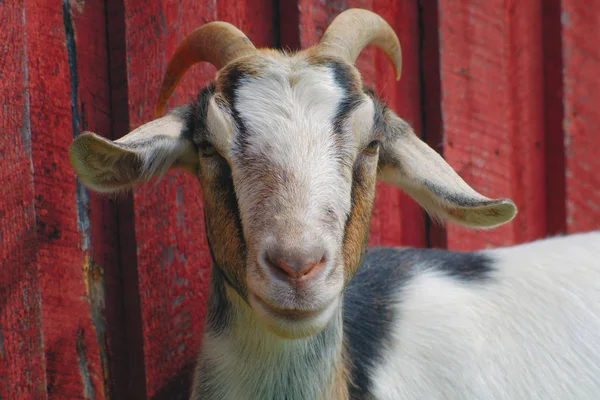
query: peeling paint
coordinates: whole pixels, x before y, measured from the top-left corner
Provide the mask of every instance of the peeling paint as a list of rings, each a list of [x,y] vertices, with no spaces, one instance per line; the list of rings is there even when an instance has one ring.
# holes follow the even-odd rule
[[[85,355],[85,348],[83,342],[83,330],[80,329],[77,333],[76,342],[76,350],[78,366],[82,381],[83,389],[83,395],[84,399],[95,399],[95,395],[92,381],[88,367],[88,362]]]
[[[90,311],[90,315],[95,331],[96,337],[105,385],[109,383],[109,374],[106,339],[106,329],[103,312],[105,302],[104,279],[104,270],[102,266],[92,261],[88,255],[86,255],[82,269]]]

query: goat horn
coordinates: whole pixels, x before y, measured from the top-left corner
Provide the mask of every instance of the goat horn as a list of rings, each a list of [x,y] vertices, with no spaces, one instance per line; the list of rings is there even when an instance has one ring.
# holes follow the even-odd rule
[[[232,61],[245,55],[253,53],[257,50],[244,33],[229,23],[219,21],[215,21],[206,24],[196,29],[188,35],[178,47],[170,61],[163,79],[155,111],[157,117],[164,113],[167,103],[180,80],[189,68],[195,64],[203,61],[211,63],[219,70]]]
[[[394,31],[385,20],[375,13],[361,9],[348,9],[337,16],[328,27],[317,47],[320,54],[336,56],[341,58],[353,65],[363,48],[369,45],[373,45],[384,51],[394,67],[396,74],[396,80],[400,79],[401,71],[401,47],[398,39]]]

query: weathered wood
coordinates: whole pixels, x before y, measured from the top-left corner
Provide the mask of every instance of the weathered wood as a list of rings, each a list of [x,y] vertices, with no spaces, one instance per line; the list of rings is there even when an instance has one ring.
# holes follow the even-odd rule
[[[418,23],[418,14],[417,3],[411,1],[361,0],[328,2],[309,0],[301,0],[297,2],[280,1],[281,13],[290,21],[297,24],[296,28],[282,21],[281,47],[286,48],[306,48],[317,43],[332,20],[344,10],[350,8],[362,8],[374,11],[387,20],[397,33],[401,42],[403,53],[403,77],[400,82],[396,82],[390,65],[385,56],[371,47],[366,48],[359,57],[356,64],[362,74],[366,86],[374,88],[377,94],[413,126],[418,133],[421,129]],[[423,213],[413,200],[395,188],[383,183],[378,183],[370,230],[369,245],[408,245],[421,247],[425,245],[425,230]]]
[[[0,20],[4,22],[0,33],[0,77],[0,126],[3,132],[0,136],[0,221],[0,329],[0,399],[46,398],[46,385],[45,374],[46,362],[43,350],[42,309],[38,268],[36,264],[36,235],[31,150],[31,133],[29,121],[30,105],[29,100],[24,7],[22,0],[0,5]]]
[[[489,197],[511,197],[517,205],[519,213],[512,223],[490,231],[472,231],[452,225],[448,226],[448,247],[454,249],[471,249],[523,242],[545,236],[546,228],[544,153],[543,78],[542,74],[541,1],[476,1],[440,0],[439,5],[439,22],[441,61],[441,93],[444,137],[444,155],[447,160],[470,185]]]
[[[103,258],[93,253],[89,211],[91,206],[86,192],[76,181],[74,173],[68,162],[67,150],[74,136],[86,125],[90,128],[103,128],[108,122],[106,102],[108,92],[106,83],[99,83],[106,71],[106,54],[86,52],[103,51],[102,42],[96,46],[93,42],[104,38],[103,9],[77,2],[25,1],[27,49],[27,66],[30,95],[30,113],[37,235],[39,247],[37,261],[40,267],[47,391],[50,398],[90,398],[101,399],[105,397],[103,361],[106,361],[104,338],[102,265]],[[92,25],[85,28],[84,37],[88,37],[91,43],[78,42],[75,20]],[[80,57],[76,49],[89,47]],[[87,64],[78,67],[78,56]],[[78,72],[91,71],[80,78]]]
[[[88,249],[85,253],[87,268],[83,271],[89,305],[90,316],[95,330],[103,376],[106,397],[126,397],[127,373],[127,347],[125,341],[125,322],[122,304],[123,289],[119,255],[118,212],[117,203],[77,185],[79,203],[83,203],[89,223],[81,232],[84,241],[88,241]],[[77,81],[77,115],[80,119],[79,132],[90,130],[106,137],[112,137],[110,100],[111,94],[106,28],[106,1],[94,0],[83,3],[71,2],[70,12],[75,42],[75,54]]]
[[[399,82],[395,81],[392,67],[387,58],[380,50],[375,53],[375,70],[371,72],[376,79],[377,93],[384,101],[413,127],[418,136],[422,134],[421,84],[419,14],[418,1],[390,0],[373,0],[372,10],[388,21],[398,36],[402,47],[402,76]],[[380,182],[374,209],[373,221],[378,220],[378,226],[373,223],[373,228],[378,230],[379,239],[376,232],[371,231],[371,244],[389,246],[399,245],[418,247],[425,247],[426,243],[425,215],[423,211],[413,199],[398,189]]]
[[[421,87],[423,124],[423,138],[430,146],[443,156],[443,140],[441,106],[440,69],[438,18],[438,1],[419,0],[420,34],[420,65],[422,81]],[[447,233],[444,225],[427,217],[426,224],[427,231],[428,247],[439,248],[447,248]]]
[[[543,18],[544,90],[545,137],[546,200],[547,230],[548,235],[564,234],[566,230],[566,201],[565,146],[565,133],[563,125],[564,115],[564,106],[563,102],[564,90],[562,51],[561,0],[547,0],[542,2]]]
[[[133,368],[142,368],[145,373],[144,384],[134,395],[139,398],[184,396],[189,384],[187,369],[194,361],[199,348],[204,320],[209,275],[210,257],[205,237],[202,202],[199,185],[195,178],[179,172],[171,172],[157,186],[154,182],[135,190],[133,198],[136,259],[143,349],[143,365],[137,365]],[[158,90],[167,62],[184,36],[203,23],[219,18],[233,23],[243,29],[257,46],[272,45],[272,1],[253,1],[250,6],[245,2],[221,2],[215,7],[214,2],[204,1],[188,2],[127,0],[124,8],[126,46],[129,129],[151,120]],[[185,76],[170,102],[170,106],[189,102],[214,75],[214,67],[205,64],[196,66]]]
[[[565,113],[564,117],[565,139],[566,207],[566,232],[586,231],[600,228],[600,160],[598,156],[600,145],[600,135],[597,130],[600,120],[600,111],[597,106],[600,102],[600,51],[597,47],[597,39],[600,35],[600,4],[592,1],[584,1],[562,0],[564,83],[564,97]]]

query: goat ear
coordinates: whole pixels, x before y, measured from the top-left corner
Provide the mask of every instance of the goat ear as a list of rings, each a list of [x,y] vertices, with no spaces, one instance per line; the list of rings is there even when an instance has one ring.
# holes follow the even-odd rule
[[[143,125],[116,141],[111,141],[90,132],[85,132],[77,137],[69,149],[70,162],[82,183],[94,191],[103,192],[114,192],[131,188],[136,184],[157,175],[162,175],[172,168],[181,167],[191,172],[196,172],[198,160],[196,149],[191,140],[184,137],[185,121],[178,115],[168,115]]]
[[[383,120],[380,125],[383,135],[379,165],[379,178],[401,188],[415,199],[434,218],[451,221],[461,225],[476,228],[489,228],[504,224],[513,219],[517,212],[515,204],[509,199],[490,199],[478,193],[465,182],[444,160],[440,155],[417,137],[409,125],[390,110],[386,108],[383,112]]]

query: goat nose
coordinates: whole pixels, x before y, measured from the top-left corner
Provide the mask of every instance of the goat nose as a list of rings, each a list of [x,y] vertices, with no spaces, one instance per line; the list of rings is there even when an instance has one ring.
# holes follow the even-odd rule
[[[316,274],[322,267],[325,263],[326,259],[325,254],[325,250],[321,247],[316,247],[294,248],[275,247],[265,252],[265,260],[267,265],[278,275],[282,273],[292,278],[297,279],[307,278]]]

